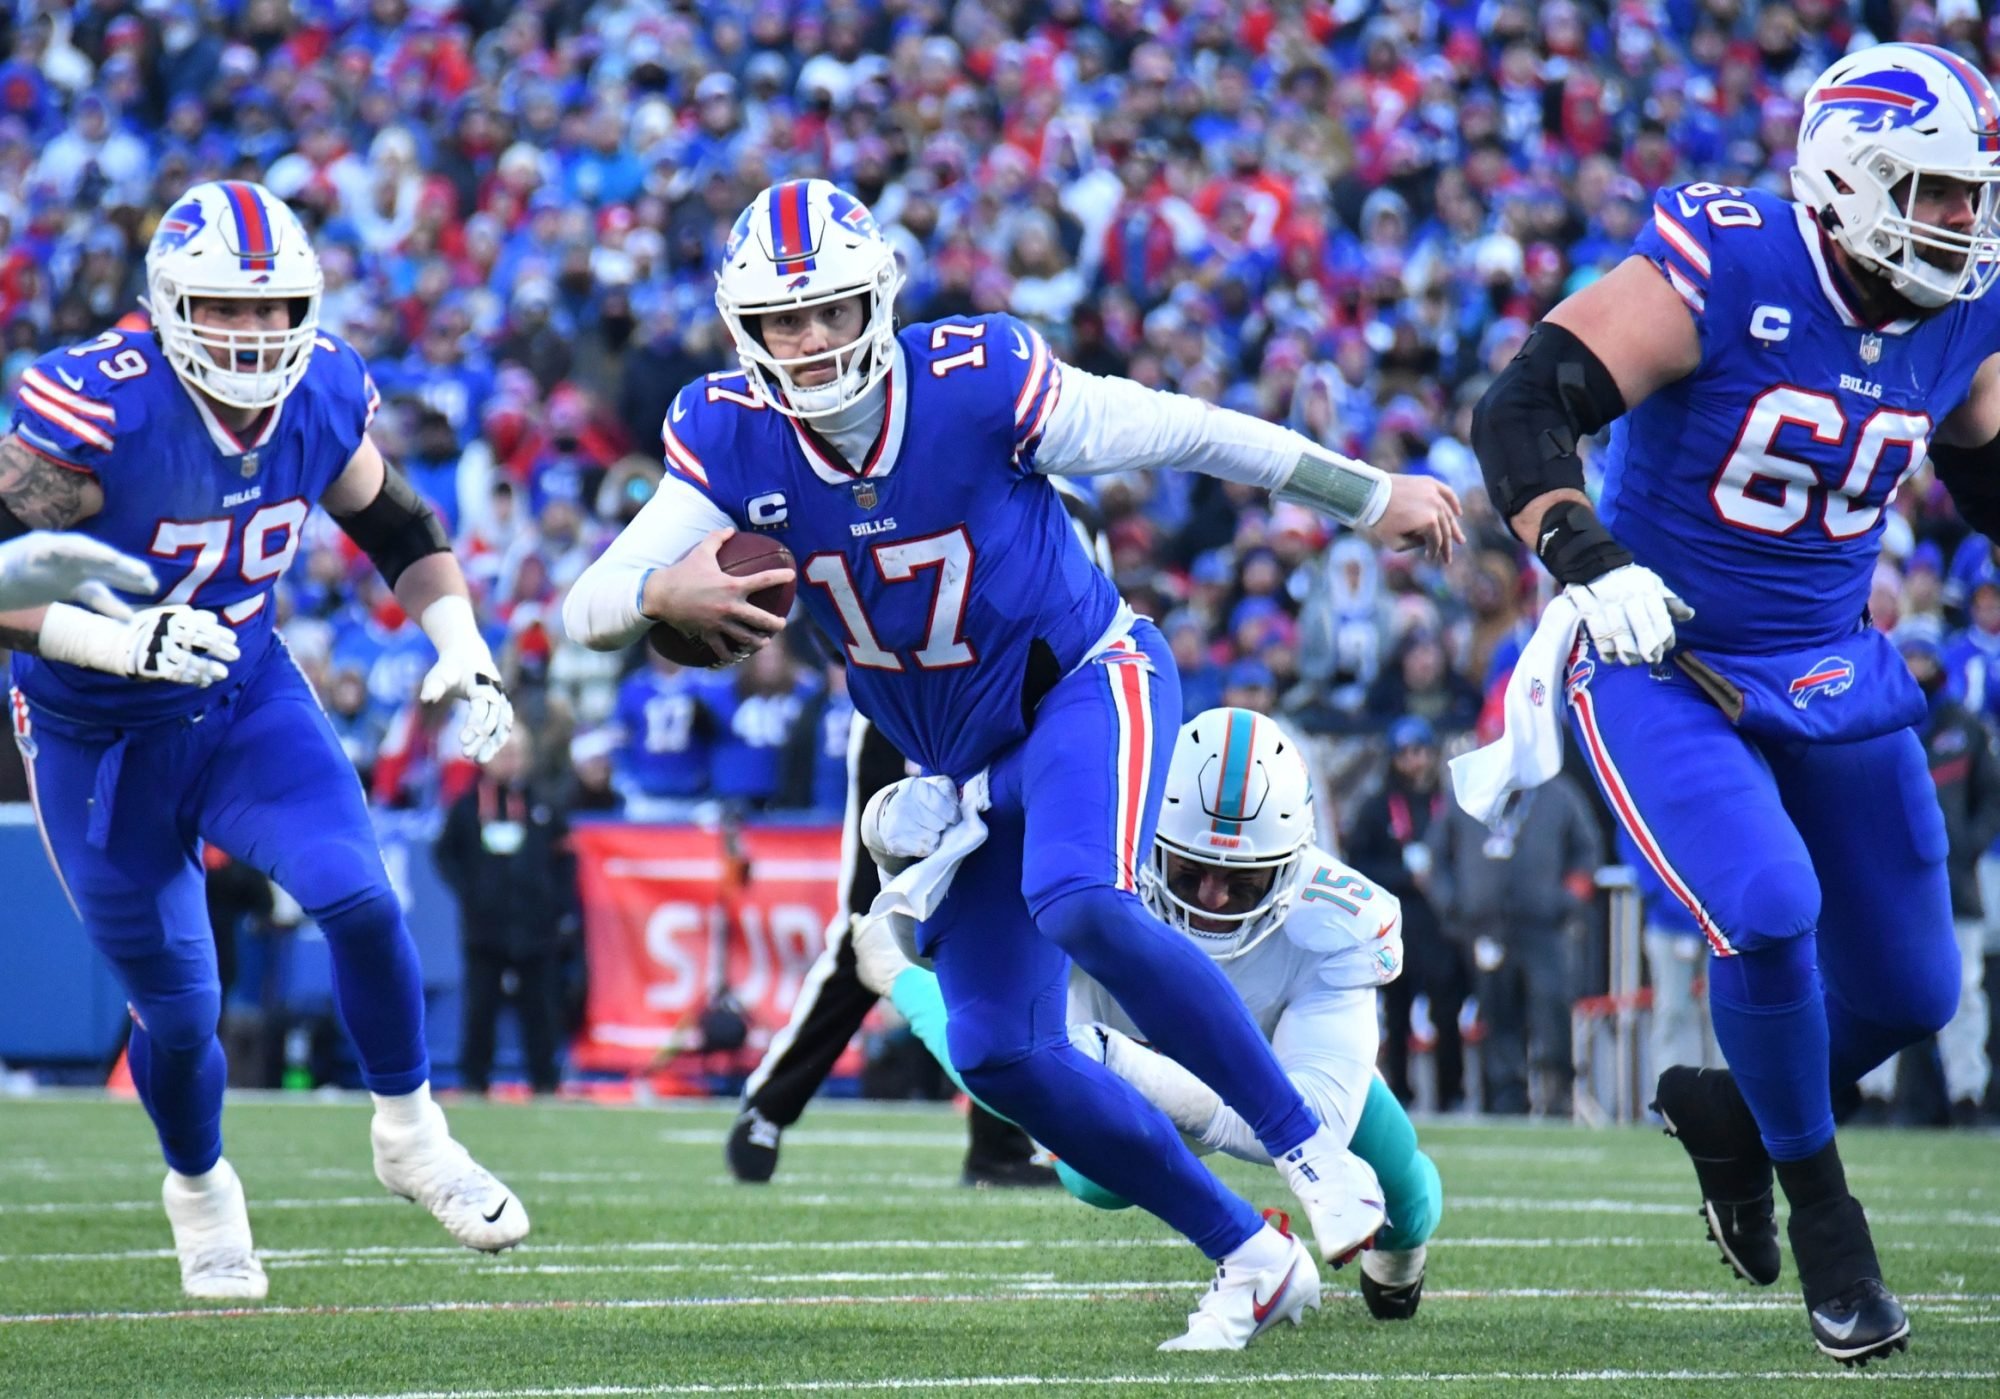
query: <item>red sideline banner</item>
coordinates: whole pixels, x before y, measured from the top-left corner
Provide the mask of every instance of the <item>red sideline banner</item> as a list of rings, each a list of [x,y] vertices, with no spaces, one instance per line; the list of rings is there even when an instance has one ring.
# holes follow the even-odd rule
[[[839,828],[745,828],[738,838],[750,872],[742,888],[731,888],[725,877],[730,868],[721,832],[686,826],[586,825],[574,829],[589,979],[585,1028],[573,1047],[574,1063],[588,1070],[654,1074],[666,1092],[708,1070],[727,1069],[699,1053],[698,1017],[719,990],[732,989],[750,1021],[750,1039],[740,1067],[749,1068],[788,1019],[804,978],[820,951],[837,902]],[[859,1069],[844,1060],[837,1073]]]

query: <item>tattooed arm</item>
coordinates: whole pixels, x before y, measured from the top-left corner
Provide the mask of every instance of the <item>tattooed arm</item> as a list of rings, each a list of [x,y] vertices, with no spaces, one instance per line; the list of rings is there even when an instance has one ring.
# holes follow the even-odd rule
[[[24,443],[16,434],[0,438],[0,539],[12,538],[34,530],[65,530],[101,511],[104,491],[94,475],[63,463]],[[40,607],[0,613],[0,648],[37,653],[45,609]]]

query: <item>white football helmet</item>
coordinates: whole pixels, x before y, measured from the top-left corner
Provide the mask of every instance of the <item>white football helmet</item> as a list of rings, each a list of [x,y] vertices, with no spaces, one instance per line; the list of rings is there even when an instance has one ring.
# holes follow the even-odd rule
[[[717,277],[716,302],[755,394],[774,410],[799,420],[823,419],[860,401],[889,371],[894,355],[894,302],[904,280],[894,253],[865,204],[828,181],[814,179],[789,181],[766,188],[738,217],[725,247],[724,265]],[[819,306],[857,295],[869,297],[867,319],[856,341],[820,354],[779,361],[766,350],[752,319],[769,312]],[[831,363],[840,372],[826,385],[804,389],[794,381],[796,372]]]
[[[1244,955],[1282,925],[1293,901],[1298,869],[1316,834],[1310,774],[1296,745],[1269,719],[1242,708],[1215,708],[1199,714],[1182,728],[1171,761],[1150,867],[1141,874],[1141,894],[1147,906],[1167,923],[1194,938],[1213,959],[1226,961]],[[1186,867],[1174,878],[1174,861],[1190,864],[1197,871],[1270,872],[1269,881],[1251,906],[1216,912],[1196,904]]]
[[[2000,274],[2000,209],[1996,208],[1996,182],[2000,182],[2000,103],[1987,79],[1971,64],[1945,49],[1921,44],[1885,43],[1842,58],[1817,79],[1805,96],[1792,183],[1796,197],[1816,215],[1824,231],[1852,256],[1880,274],[1907,300],[1930,309],[1982,296]],[[1976,186],[1973,225],[1964,233],[1911,217],[1919,186],[1925,178],[1963,181]]]
[[[304,228],[291,209],[262,186],[241,180],[196,184],[169,209],[154,232],[146,257],[149,311],[167,357],[185,383],[220,402],[250,411],[274,407],[296,386],[308,367],[316,333],[323,283],[319,261]],[[293,303],[290,327],[276,331],[227,331],[194,324],[191,305],[195,298],[281,299]]]

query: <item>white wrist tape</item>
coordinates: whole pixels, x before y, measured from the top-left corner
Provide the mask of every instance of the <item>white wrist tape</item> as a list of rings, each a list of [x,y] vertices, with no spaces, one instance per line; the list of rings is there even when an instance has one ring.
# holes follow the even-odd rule
[[[480,631],[471,603],[466,597],[450,594],[437,599],[426,607],[419,620],[422,629],[442,657],[447,652],[475,647],[490,660],[490,651]]]
[[[129,625],[82,608],[62,603],[48,605],[39,633],[39,651],[45,658],[120,676],[133,676],[131,629]]]
[[[1303,504],[1350,526],[1369,527],[1379,521],[1388,508],[1392,482],[1388,474],[1365,463],[1332,453],[1303,452],[1288,479],[1272,493],[1278,498]]]

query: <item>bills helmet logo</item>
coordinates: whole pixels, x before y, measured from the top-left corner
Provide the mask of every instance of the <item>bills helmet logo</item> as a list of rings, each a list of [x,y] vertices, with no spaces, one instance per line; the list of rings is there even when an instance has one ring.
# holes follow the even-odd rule
[[[1812,666],[1808,673],[1792,680],[1787,689],[1793,706],[1803,712],[1813,696],[1823,694],[1831,698],[1846,692],[1854,683],[1855,669],[1852,663],[1841,657],[1827,657]]]
[[[1919,75],[1904,69],[1893,68],[1867,73],[1859,73],[1823,89],[1814,97],[1804,133],[1810,135],[1837,113],[1846,113],[1856,132],[1877,133],[1911,126],[1927,117],[1938,106],[1938,98]]]
[[[842,226],[865,237],[878,237],[878,227],[872,215],[865,205],[837,187],[828,192],[828,208]]]
[[[743,249],[745,243],[749,236],[752,225],[752,208],[746,208],[739,216],[732,228],[725,243],[724,262],[734,262]]]
[[[163,217],[157,227],[152,242],[153,250],[160,252],[172,252],[183,247],[207,226],[200,202],[190,198],[174,208]]]

